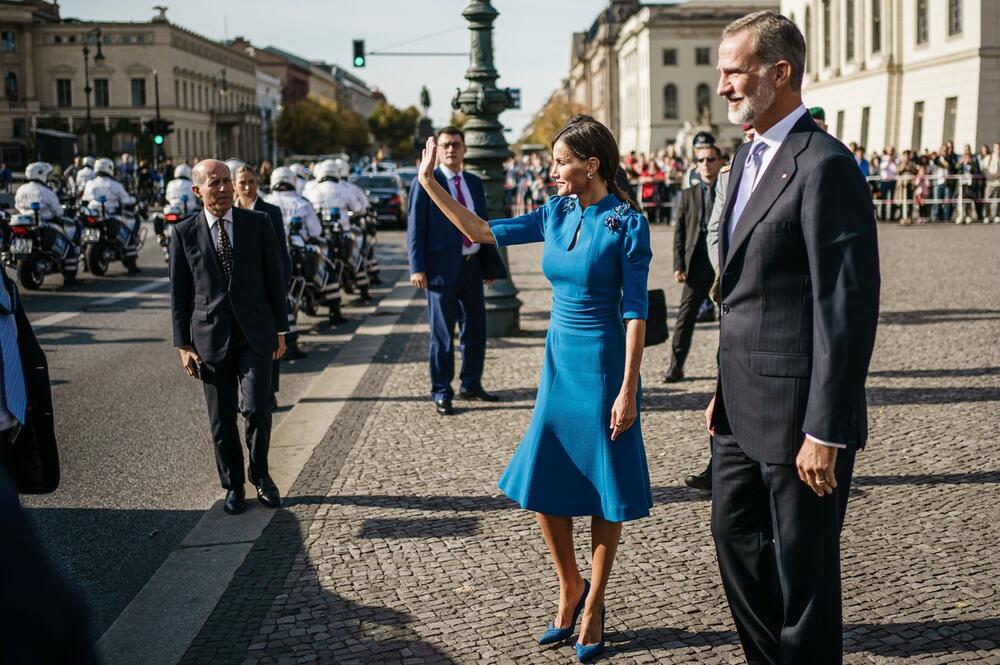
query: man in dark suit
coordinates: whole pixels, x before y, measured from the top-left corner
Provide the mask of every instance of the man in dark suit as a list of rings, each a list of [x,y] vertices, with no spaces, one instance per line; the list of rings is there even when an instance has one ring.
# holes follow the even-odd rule
[[[250,453],[249,480],[256,486],[259,499],[270,508],[280,505],[280,493],[269,476],[267,459],[270,438],[272,401],[271,384],[272,360],[281,357],[285,350],[284,333],[288,330],[284,304],[284,277],[278,244],[269,218],[264,214],[233,207],[233,181],[228,167],[222,161],[206,160],[195,165],[193,176],[195,192],[205,204],[202,212],[176,225],[171,237],[170,270],[174,345],[180,349],[182,364],[190,376],[201,376],[207,403],[221,484],[227,491],[224,507],[229,514],[238,514],[245,509],[243,456],[236,415],[241,409],[246,421],[246,442]]]
[[[721,151],[714,143],[703,143],[694,147],[694,155],[698,176],[689,188],[682,190],[678,201],[674,234],[674,277],[677,282],[684,284],[673,337],[671,363],[665,378],[668,383],[682,380],[684,364],[689,351],[697,316],[700,308],[707,298],[715,273],[709,258],[707,240],[707,227],[714,203],[716,181],[723,162]]]
[[[0,373],[3,379],[0,394],[0,472],[8,475],[10,481],[19,493],[49,493],[57,488],[60,478],[60,468],[55,435],[52,402],[46,357],[37,340],[23,308],[17,286],[0,267]]]
[[[719,94],[728,100],[730,122],[753,124],[758,136],[735,153],[720,230],[721,306],[719,372],[716,393],[705,415],[714,435],[712,526],[723,584],[747,659],[750,663],[839,665],[842,661],[842,615],[839,542],[856,454],[867,439],[865,384],[877,326],[880,279],[874,210],[869,189],[845,146],[817,127],[802,104],[801,93],[806,42],[793,21],[771,12],[756,12],[732,23],[723,33],[719,49]]]
[[[407,238],[411,284],[427,291],[430,332],[430,362],[431,392],[438,414],[453,415],[454,333],[456,322],[460,324],[460,338],[462,358],[460,398],[495,402],[499,398],[482,387],[486,342],[486,317],[483,284],[506,276],[506,270],[495,246],[472,243],[447,220],[415,179],[411,187]],[[457,200],[482,218],[487,218],[485,195],[481,179],[463,170],[465,148],[463,131],[454,127],[446,127],[437,132],[439,168],[435,169],[435,177]]]

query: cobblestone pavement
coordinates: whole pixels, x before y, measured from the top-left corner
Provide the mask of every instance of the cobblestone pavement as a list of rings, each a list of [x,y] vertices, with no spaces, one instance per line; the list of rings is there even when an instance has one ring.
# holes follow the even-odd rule
[[[490,340],[485,384],[503,398],[499,404],[465,406],[454,418],[437,417],[427,396],[423,300],[418,297],[384,345],[379,357],[290,492],[290,500],[266,529],[185,657],[184,663],[572,663],[571,645],[541,650],[533,640],[554,614],[558,585],[534,518],[502,497],[494,485],[529,422],[542,356],[549,293],[540,269],[538,248],[514,248],[510,255],[522,300],[522,336]],[[1000,663],[1000,597],[997,590],[1000,532],[1000,288],[1000,227],[882,227],[883,313],[870,385],[872,433],[869,449],[859,457],[843,544],[846,663]],[[645,363],[644,429],[656,504],[650,517],[627,525],[607,601],[609,650],[604,660],[611,663],[742,663],[742,658],[720,583],[709,531],[709,501],[683,485],[683,476],[704,466],[708,450],[701,413],[712,389],[717,325],[700,324],[686,371],[692,380],[668,387],[659,381],[668,360],[664,345],[648,350]],[[671,231],[655,228],[653,286],[665,286],[673,309],[680,291],[671,283]],[[590,540],[581,529],[577,550],[584,563]]]

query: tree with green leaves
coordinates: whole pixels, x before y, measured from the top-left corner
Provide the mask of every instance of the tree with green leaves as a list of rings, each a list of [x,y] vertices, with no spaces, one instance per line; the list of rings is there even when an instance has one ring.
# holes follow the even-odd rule
[[[419,110],[412,106],[400,110],[385,101],[379,101],[371,117],[368,118],[368,127],[376,142],[380,144],[384,151],[395,158],[400,159],[411,156],[415,153],[414,139],[420,114]]]

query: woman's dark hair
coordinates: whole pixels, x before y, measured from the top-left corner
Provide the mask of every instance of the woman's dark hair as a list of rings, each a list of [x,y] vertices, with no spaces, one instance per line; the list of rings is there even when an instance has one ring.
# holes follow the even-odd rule
[[[640,211],[640,207],[631,193],[616,181],[616,173],[619,169],[620,155],[617,143],[613,135],[605,125],[587,115],[574,115],[556,135],[552,142],[553,149],[557,142],[562,141],[575,156],[584,161],[592,157],[599,160],[598,176],[604,180],[610,192],[622,201],[627,202],[635,211]]]

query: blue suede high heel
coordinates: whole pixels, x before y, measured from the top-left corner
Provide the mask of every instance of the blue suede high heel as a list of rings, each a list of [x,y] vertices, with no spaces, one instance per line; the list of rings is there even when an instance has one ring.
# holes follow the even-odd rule
[[[575,609],[569,626],[562,628],[555,627],[554,623],[550,622],[547,628],[538,641],[539,645],[546,645],[561,641],[570,637],[574,632],[576,623],[585,606],[585,602],[590,590],[590,583],[584,579],[584,588],[582,596]]]
[[[603,653],[605,646],[605,625],[606,611],[602,607],[601,618],[602,637],[600,641],[594,644],[585,645],[578,642],[575,645],[577,658],[580,663],[586,662],[594,658]]]

